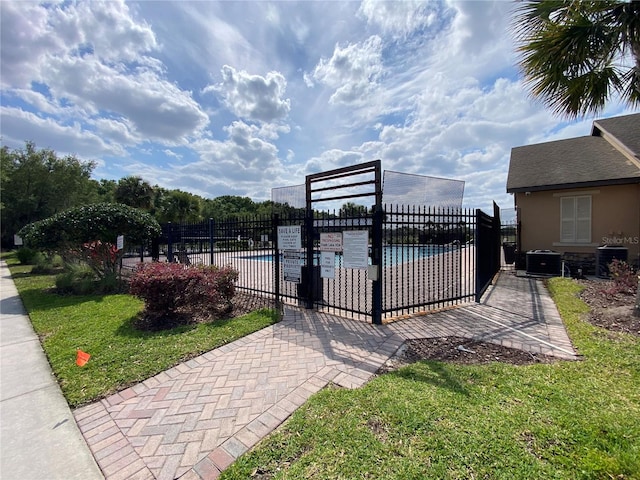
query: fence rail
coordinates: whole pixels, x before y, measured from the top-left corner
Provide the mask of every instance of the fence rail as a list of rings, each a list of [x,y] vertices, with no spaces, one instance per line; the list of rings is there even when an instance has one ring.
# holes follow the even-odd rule
[[[154,260],[218,266],[230,265],[239,271],[238,290],[356,318],[372,318],[377,307],[383,319],[443,307],[477,299],[499,267],[500,239],[499,211],[495,209],[493,217],[479,211],[450,208],[385,206],[380,213],[365,208],[356,214],[340,211],[314,212],[313,216],[295,213],[284,217],[274,215],[246,218],[231,218],[220,221],[210,220],[198,223],[166,224],[162,226],[162,236],[145,246],[133,249],[127,262]],[[381,263],[381,268],[345,268],[345,258],[341,252],[336,252],[334,270],[325,278],[321,275],[319,244],[320,235],[325,232],[343,232],[352,230],[367,231],[370,244],[369,264]],[[277,227],[287,225],[300,225],[302,234],[302,283],[284,281],[283,265],[277,243]],[[375,291],[373,277],[380,271],[380,292]],[[382,246],[376,249],[375,235],[380,235]],[[313,245],[313,252],[308,255],[306,245]]]

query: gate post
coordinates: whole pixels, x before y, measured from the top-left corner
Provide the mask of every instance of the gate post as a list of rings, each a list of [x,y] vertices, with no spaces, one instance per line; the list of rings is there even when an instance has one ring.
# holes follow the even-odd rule
[[[209,218],[208,226],[209,240],[210,260],[209,265],[213,266],[214,264],[214,244],[215,246],[214,237],[214,222],[213,218]]]
[[[308,309],[312,309],[314,305],[313,293],[315,286],[313,283],[315,279],[313,274],[314,250],[314,220],[313,211],[311,208],[307,208],[305,217],[306,249],[306,268],[301,279],[303,283],[303,291],[305,295],[305,307]]]
[[[170,263],[174,262],[173,261],[173,226],[172,222],[168,222],[167,225],[167,261]]]
[[[483,246],[484,239],[481,233],[482,229],[482,212],[480,209],[476,209],[475,218],[475,236],[474,240],[475,250],[475,299],[476,303],[479,303],[482,295],[483,282],[482,278],[483,266],[480,253],[484,250]]]
[[[277,232],[280,221],[279,220],[279,214],[275,213],[276,214],[272,214],[272,238],[275,238],[273,243],[274,247],[273,251],[274,265],[274,272],[275,294],[276,308],[279,313],[280,309],[280,258],[278,240],[278,232]]]
[[[372,223],[372,265],[376,270],[375,278],[372,283],[372,323],[378,325],[382,324],[382,251],[382,229],[384,212],[380,204],[376,204],[374,208]]]

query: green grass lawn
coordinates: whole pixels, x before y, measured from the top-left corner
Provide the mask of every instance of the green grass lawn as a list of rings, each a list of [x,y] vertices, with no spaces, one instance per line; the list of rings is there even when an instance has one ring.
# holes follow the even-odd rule
[[[143,303],[129,295],[111,295],[61,296],[48,291],[54,284],[54,277],[50,275],[32,275],[30,266],[16,265],[11,257],[5,257],[9,265],[17,288],[64,394],[70,405],[75,407],[108,395],[152,376],[177,364],[182,361],[230,342],[276,322],[278,317],[274,310],[261,310],[238,318],[182,327],[156,332],[141,331],[133,327],[134,320],[143,307]],[[82,368],[75,364],[77,348],[91,354],[91,360]]]
[[[420,362],[377,378],[361,389],[351,390],[328,388],[315,395],[280,428],[222,474],[223,479],[431,479],[640,479],[640,338],[603,331],[579,319],[589,308],[576,297],[580,286],[568,279],[552,279],[549,286],[575,346],[584,357],[582,361],[546,365],[514,366],[496,363],[484,366],[462,366],[433,361]]]

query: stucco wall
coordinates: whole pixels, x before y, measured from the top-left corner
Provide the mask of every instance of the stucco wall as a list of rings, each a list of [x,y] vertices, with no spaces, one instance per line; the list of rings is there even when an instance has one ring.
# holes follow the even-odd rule
[[[640,257],[640,184],[615,186],[522,193],[515,193],[515,204],[518,211],[518,219],[521,225],[521,252],[536,249],[546,249],[564,253],[595,253],[597,247],[606,244],[628,247],[630,261],[638,261]],[[590,195],[592,199],[591,244],[560,244],[560,197],[575,195]]]

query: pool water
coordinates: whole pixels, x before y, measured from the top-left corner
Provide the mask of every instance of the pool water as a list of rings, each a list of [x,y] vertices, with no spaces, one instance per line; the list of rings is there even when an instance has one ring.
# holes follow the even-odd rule
[[[392,245],[383,247],[383,266],[390,266],[413,261],[432,256],[449,251],[453,247],[440,245]],[[245,259],[273,262],[273,254],[260,254],[258,255],[250,255],[239,257]],[[336,267],[341,267],[343,258],[341,253],[337,253],[335,263]],[[318,264],[319,258],[318,252],[314,257],[314,264]],[[371,258],[369,258],[369,264],[371,264]],[[282,254],[280,258],[282,261]]]

